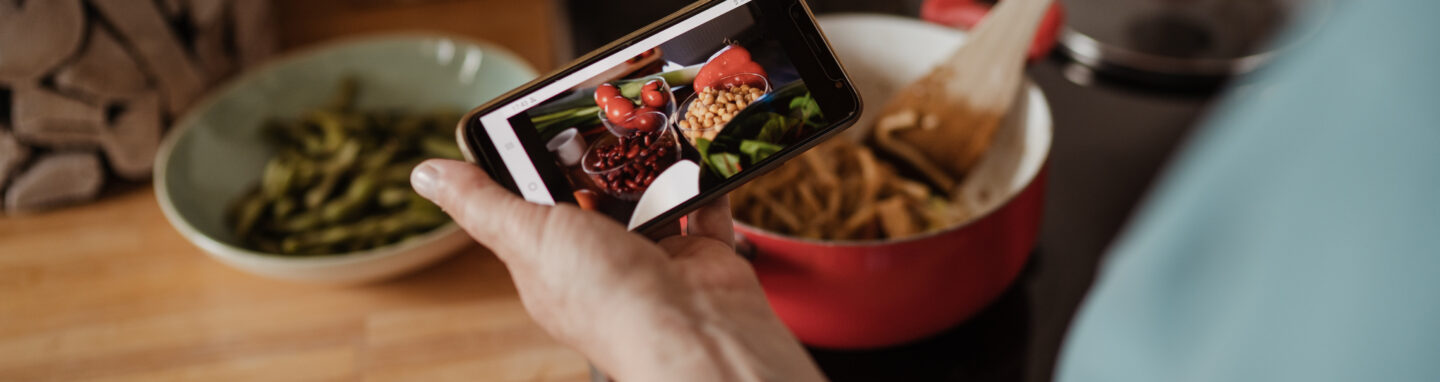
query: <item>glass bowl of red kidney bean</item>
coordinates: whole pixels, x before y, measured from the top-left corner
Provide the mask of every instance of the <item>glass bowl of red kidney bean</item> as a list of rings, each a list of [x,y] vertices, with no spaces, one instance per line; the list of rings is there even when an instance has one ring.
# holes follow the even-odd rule
[[[651,183],[665,170],[681,158],[681,148],[679,140],[673,129],[662,128],[653,131],[639,132],[632,135],[615,137],[607,137],[592,145],[581,160],[582,168],[591,178],[593,182],[607,194],[619,199],[631,201],[638,200]]]

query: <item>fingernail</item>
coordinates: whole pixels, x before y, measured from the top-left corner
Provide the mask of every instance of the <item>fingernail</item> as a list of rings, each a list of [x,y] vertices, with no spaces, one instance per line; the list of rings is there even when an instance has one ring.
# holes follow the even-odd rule
[[[413,170],[411,176],[411,184],[415,191],[423,197],[431,200],[432,194],[438,183],[438,173],[434,166],[428,163],[422,163]]]

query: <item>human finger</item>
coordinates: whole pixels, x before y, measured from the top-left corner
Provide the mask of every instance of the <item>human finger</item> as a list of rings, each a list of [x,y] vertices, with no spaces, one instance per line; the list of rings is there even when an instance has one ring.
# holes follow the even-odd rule
[[[691,236],[704,237],[717,240],[730,248],[734,248],[734,235],[729,196],[723,196],[689,214],[687,232]]]
[[[542,242],[551,207],[527,202],[495,182],[481,169],[469,163],[451,160],[433,159],[421,163],[411,173],[411,183],[416,192],[440,206],[474,239],[495,250],[502,260],[509,262],[516,253],[523,253],[535,248]]]

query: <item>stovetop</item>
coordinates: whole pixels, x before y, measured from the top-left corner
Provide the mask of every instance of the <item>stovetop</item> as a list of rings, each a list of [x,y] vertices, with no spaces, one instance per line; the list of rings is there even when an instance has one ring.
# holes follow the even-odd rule
[[[1055,123],[1054,145],[1051,154],[1045,211],[1040,240],[1024,275],[1006,294],[974,318],[932,338],[893,348],[860,351],[810,350],[831,381],[1049,381],[1067,327],[1090,285],[1103,253],[1173,150],[1194,126],[1217,93],[1207,90],[1169,90],[1114,83],[1081,68],[1057,53],[1029,68],[1030,77],[1043,90],[1051,107]],[[687,0],[566,0],[573,58],[689,4]],[[807,0],[817,15],[839,12],[874,12],[917,16],[921,0],[877,1],[867,0]],[[1065,0],[1066,5],[1073,8],[1094,0]]]
[[[1140,53],[1165,57],[1219,60],[1239,58],[1256,54],[1268,49],[1269,38],[1282,26],[1295,7],[1307,0],[1186,0],[1182,1],[1148,0],[1080,0],[1068,2],[1067,25],[1072,29],[1098,40]]]

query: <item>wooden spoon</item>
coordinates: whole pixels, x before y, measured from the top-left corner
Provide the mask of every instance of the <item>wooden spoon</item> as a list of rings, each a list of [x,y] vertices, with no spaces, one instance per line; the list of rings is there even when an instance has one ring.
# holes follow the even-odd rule
[[[1002,0],[970,34],[965,44],[926,75],[897,92],[882,109],[874,133],[877,146],[907,162],[926,175],[937,187],[954,192],[959,177],[964,176],[981,157],[989,145],[1000,122],[1009,110],[1021,87],[1026,54],[1039,22],[1053,0]]]

